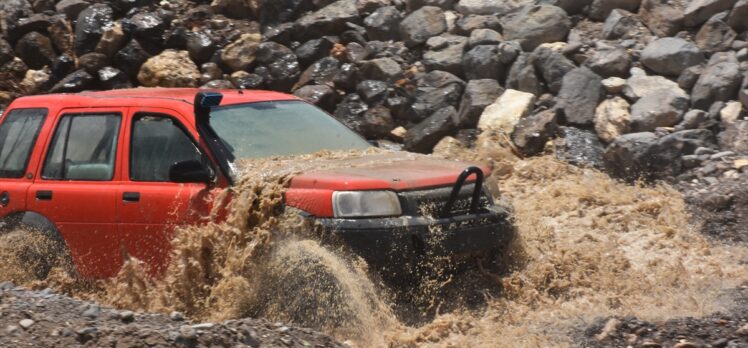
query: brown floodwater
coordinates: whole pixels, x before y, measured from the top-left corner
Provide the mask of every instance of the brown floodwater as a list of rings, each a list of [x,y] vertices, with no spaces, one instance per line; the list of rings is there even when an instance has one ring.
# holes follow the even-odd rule
[[[497,200],[513,208],[517,235],[509,254],[506,274],[499,275],[469,270],[461,275],[427,281],[418,292],[431,297],[421,309],[430,313],[417,320],[405,318],[402,301],[369,270],[365,262],[338,245],[322,243],[315,226],[291,211],[279,209],[290,177],[305,170],[360,165],[380,161],[406,161],[422,155],[402,154],[393,157],[375,149],[367,153],[323,153],[294,158],[279,158],[242,162],[240,182],[217,199],[229,210],[227,221],[177,227],[172,254],[165,278],[148,278],[139,260],[128,260],[116,279],[88,282],[72,279],[57,269],[44,281],[34,281],[18,271],[15,244],[2,243],[0,277],[35,287],[51,286],[67,294],[137,311],[180,311],[197,320],[216,321],[245,316],[261,316],[273,320],[312,326],[359,347],[540,347],[573,345],[573,330],[603,315],[634,315],[649,321],[678,316],[702,316],[732,306],[724,291],[748,284],[748,273],[742,265],[748,262],[748,249],[743,246],[717,244],[704,238],[688,215],[681,194],[666,185],[630,185],[616,181],[596,170],[571,166],[548,156],[520,159],[502,137],[482,134],[475,149],[465,149],[457,144],[439,147],[434,156],[492,163],[492,182],[501,193]],[[454,293],[437,291],[457,283],[477,288],[469,289],[484,295],[480,305],[462,305],[463,299]]]

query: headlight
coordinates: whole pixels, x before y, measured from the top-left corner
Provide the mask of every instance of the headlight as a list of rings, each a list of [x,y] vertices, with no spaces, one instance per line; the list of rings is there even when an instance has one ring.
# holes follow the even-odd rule
[[[401,215],[401,208],[397,194],[392,191],[335,191],[332,196],[334,217],[363,217],[386,216],[394,216]]]

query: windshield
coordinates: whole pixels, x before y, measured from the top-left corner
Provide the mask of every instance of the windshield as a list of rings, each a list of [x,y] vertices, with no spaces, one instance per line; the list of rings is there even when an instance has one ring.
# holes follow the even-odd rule
[[[341,123],[319,109],[302,101],[273,101],[227,106],[214,108],[211,112],[210,123],[212,127],[231,153],[235,159],[308,154],[324,150],[341,150],[364,149],[371,147],[364,139]]]

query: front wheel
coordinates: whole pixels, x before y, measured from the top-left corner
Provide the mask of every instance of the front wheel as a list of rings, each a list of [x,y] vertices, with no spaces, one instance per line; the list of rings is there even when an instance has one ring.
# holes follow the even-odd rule
[[[58,267],[68,271],[73,268],[71,259],[63,242],[47,233],[23,224],[19,224],[14,228],[3,233],[0,237],[0,258],[3,264],[0,266],[1,278],[19,283],[46,279],[52,269]]]

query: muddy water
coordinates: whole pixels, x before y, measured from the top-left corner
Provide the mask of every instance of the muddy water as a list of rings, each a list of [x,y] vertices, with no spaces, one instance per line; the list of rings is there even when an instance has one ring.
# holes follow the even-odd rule
[[[283,158],[242,163],[242,179],[237,187],[224,193],[230,200],[219,198],[216,213],[225,203],[229,213],[226,222],[178,228],[173,244],[172,260],[164,279],[148,278],[138,260],[129,260],[116,279],[95,284],[78,285],[57,273],[41,285],[54,285],[64,291],[119,307],[148,311],[181,311],[198,320],[220,320],[249,315],[313,326],[360,347],[381,346],[402,347],[539,347],[572,345],[571,330],[602,315],[635,315],[651,321],[684,314],[698,316],[730,307],[730,300],[720,295],[723,290],[748,284],[748,274],[741,265],[748,260],[748,251],[744,247],[709,244],[689,222],[681,195],[666,186],[631,186],[619,183],[594,170],[577,168],[556,161],[548,156],[530,159],[518,159],[499,137],[482,136],[476,149],[468,150],[456,146],[438,151],[443,157],[491,162],[502,200],[513,207],[519,237],[511,248],[509,272],[501,276],[467,271],[462,282],[475,285],[487,298],[479,308],[455,306],[417,324],[397,316],[390,291],[371,275],[364,262],[339,247],[322,246],[315,238],[315,228],[291,212],[281,213],[282,195],[290,176],[303,170],[356,165],[384,160],[376,152],[351,164],[347,159],[361,157],[361,153],[327,153],[293,159]],[[429,282],[427,294],[453,280]],[[455,299],[449,295],[434,300],[433,308]],[[410,160],[414,155],[403,155],[387,161]]]

